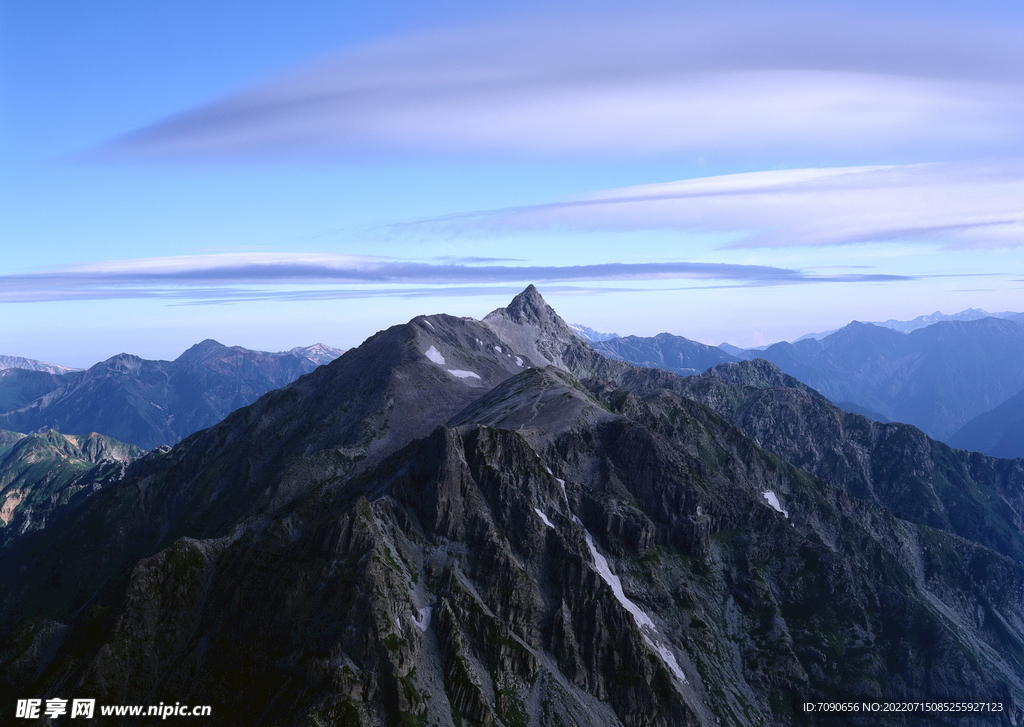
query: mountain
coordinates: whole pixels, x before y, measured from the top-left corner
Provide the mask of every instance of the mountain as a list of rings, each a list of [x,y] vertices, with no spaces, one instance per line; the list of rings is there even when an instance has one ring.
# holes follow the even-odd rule
[[[747,351],[740,355],[744,359],[764,358],[834,401],[849,402],[890,420],[913,424],[939,440],[949,437],[974,417],[997,406],[1024,388],[1024,327],[1009,320],[986,318],[973,321],[941,322],[905,334],[870,324],[855,322],[820,340],[807,339],[794,343],[777,343],[761,351]]]
[[[306,347],[297,347],[290,349],[287,353],[309,361],[317,365],[326,365],[344,353],[343,350],[334,348],[321,343],[317,343]],[[281,352],[278,356],[283,356],[285,352]]]
[[[982,309],[971,308],[949,316],[938,311],[930,315],[919,316],[909,321],[899,321],[891,319],[883,322],[878,322],[877,325],[902,332],[909,332],[930,326],[936,323],[950,321],[972,321],[987,318],[998,318],[1002,319],[1011,318],[1020,314],[1012,312],[1006,312],[990,313]]]
[[[0,370],[7,369],[18,369],[44,372],[52,374],[63,374],[81,370],[45,362],[21,357],[7,356],[0,355]]]
[[[145,453],[140,449],[94,433],[83,436],[63,435],[54,431],[30,435],[0,430],[0,543],[20,534],[45,527],[56,511],[77,496],[81,497],[123,476],[126,466]]]
[[[322,344],[280,353],[259,352],[239,347],[229,347],[207,339],[184,352],[174,361],[153,361],[122,353],[85,370],[61,375],[13,369],[0,372],[0,427],[22,432],[56,431],[75,433],[97,431],[144,448],[174,444],[195,431],[214,424],[235,409],[251,403],[266,392],[285,385],[341,353]]]
[[[950,321],[972,321],[987,318],[996,318],[1013,320],[1019,322],[1024,319],[1024,313],[1004,312],[991,313],[981,309],[971,308],[952,315],[947,315],[937,311],[929,315],[922,315],[907,321],[891,319],[884,321],[871,321],[870,324],[906,333],[930,326],[936,323]],[[811,338],[819,340],[835,333],[837,329],[828,331],[806,334],[795,340],[794,343]]]
[[[1024,457],[1024,390],[1013,396],[994,408],[977,416],[966,424],[948,439],[950,445],[958,448],[982,452],[996,457],[1011,458]]]
[[[1023,464],[950,450],[906,424],[878,424],[845,411],[764,360],[724,365],[690,378],[605,358],[580,339],[531,287],[482,321],[440,315],[420,317],[376,334],[358,348],[166,450],[135,461],[124,475],[0,550],[0,700],[34,695],[95,698],[101,704],[211,704],[205,724],[484,725],[964,725],[1015,724],[1024,690]],[[999,704],[1001,712],[885,714],[804,712],[803,702],[979,702]],[[820,475],[793,463],[802,456]]]
[[[665,369],[684,376],[702,372],[721,363],[734,362],[738,360],[720,347],[711,346],[667,333],[662,333],[652,337],[628,336],[605,341],[591,343],[594,349],[609,358],[626,361],[640,366]]]
[[[570,324],[570,328],[586,340],[593,342],[599,342],[606,341],[621,337],[617,334],[613,333],[602,333],[580,324]]]

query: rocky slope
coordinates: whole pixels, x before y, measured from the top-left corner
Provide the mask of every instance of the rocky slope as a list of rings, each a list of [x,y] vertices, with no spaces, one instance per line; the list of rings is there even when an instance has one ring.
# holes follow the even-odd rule
[[[124,353],[97,364],[87,370],[60,375],[11,369],[0,373],[0,427],[21,432],[58,431],[72,433],[97,431],[147,449],[174,444],[193,432],[212,425],[237,408],[251,403],[264,393],[285,385],[341,353],[322,344],[280,353],[265,353],[237,347],[227,347],[209,339],[190,348],[174,361],[151,361]]]
[[[92,696],[104,703],[182,702],[215,705],[211,724],[636,725],[1014,724],[1024,689],[1024,568],[1020,560],[946,528],[896,516],[884,497],[855,497],[841,467],[823,467],[824,479],[786,461],[786,430],[819,424],[788,415],[844,416],[827,400],[765,363],[731,366],[691,379],[603,358],[582,342],[531,288],[482,321],[430,315],[382,332],[346,355],[176,446],[133,463],[125,477],[66,511],[41,533],[28,533],[2,551],[0,604],[0,700],[33,695]],[[820,715],[801,712],[801,701],[981,700],[1004,704],[1000,715]],[[887,476],[911,477],[919,466],[894,440]],[[824,426],[808,440],[845,451]],[[1024,488],[1008,474],[1006,505]],[[773,455],[731,419],[780,451]],[[950,492],[939,489],[935,500],[948,506]]]

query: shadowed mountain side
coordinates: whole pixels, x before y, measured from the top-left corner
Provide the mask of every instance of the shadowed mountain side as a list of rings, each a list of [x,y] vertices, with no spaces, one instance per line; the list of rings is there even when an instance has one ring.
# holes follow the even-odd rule
[[[949,438],[950,446],[982,452],[995,457],[1010,458],[1024,458],[1024,390],[993,409],[978,416]]]
[[[20,548],[29,560],[53,564],[53,574],[45,568],[32,569],[23,576],[38,586],[53,577],[60,583],[59,593],[45,597],[37,608],[58,610],[88,601],[94,589],[138,558],[162,549],[180,537],[208,538],[228,535],[239,522],[268,512],[327,480],[350,476],[431,430],[507,378],[530,364],[504,349],[509,346],[481,322],[437,314],[380,332],[333,362],[235,412],[218,425],[187,438],[168,453],[155,452],[131,468],[125,487],[98,493],[87,506],[71,514],[45,538],[26,538]],[[109,556],[97,562],[92,551],[70,545],[84,538]]]
[[[0,426],[23,432],[54,430],[66,432],[98,431],[147,449],[176,443],[186,436],[219,421],[232,411],[256,400],[260,395],[291,382],[340,352],[320,344],[283,353],[265,353],[237,347],[227,347],[209,339],[193,346],[172,362],[147,360],[127,354],[117,355],[86,370],[58,376],[41,372],[0,373]]]
[[[47,403],[60,394],[51,394],[69,386],[78,381],[85,373],[80,371],[62,374],[43,371],[14,368],[0,369],[0,412],[5,413],[19,410],[50,395],[47,399]]]

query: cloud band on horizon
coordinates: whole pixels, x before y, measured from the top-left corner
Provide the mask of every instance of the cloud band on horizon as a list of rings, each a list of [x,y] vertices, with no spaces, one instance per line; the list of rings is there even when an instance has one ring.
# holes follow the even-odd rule
[[[355,256],[319,254],[231,254],[140,259],[82,264],[32,273],[0,276],[0,303],[138,298],[173,299],[212,302],[260,299],[281,300],[393,296],[404,297],[425,292],[411,287],[429,285],[437,296],[456,289],[460,295],[473,294],[474,286],[514,283],[548,283],[649,281],[662,280],[727,281],[746,286],[770,286],[821,283],[885,282],[914,280],[909,276],[862,273],[825,274],[767,266],[690,262],[610,263],[564,266],[434,264]],[[360,287],[322,289],[323,285]],[[477,294],[487,295],[491,289],[482,288]]]

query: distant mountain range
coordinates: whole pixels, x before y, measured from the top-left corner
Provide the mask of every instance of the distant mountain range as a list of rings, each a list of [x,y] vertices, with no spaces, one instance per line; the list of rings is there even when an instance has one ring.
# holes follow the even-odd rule
[[[867,322],[870,324],[906,333],[933,325],[940,322],[957,321],[972,321],[987,318],[998,318],[1012,320],[1019,323],[1024,322],[1024,313],[1010,312],[1003,312],[991,313],[981,309],[971,308],[955,314],[947,315],[937,311],[933,314],[920,316],[908,321],[892,320]],[[823,332],[806,334],[798,338],[795,342],[809,338],[820,339],[835,333],[838,329]]]
[[[0,428],[21,432],[42,432],[50,430],[74,434],[98,432],[146,449],[175,443],[196,431],[215,424],[232,411],[336,358],[341,352],[322,344],[276,353],[260,352],[207,340],[193,346],[174,361],[151,361],[127,354],[116,355],[87,369],[64,373],[16,368],[0,371]]]
[[[924,316],[906,323],[909,333],[898,332],[894,326],[855,322],[821,338],[805,337],[793,343],[783,342],[745,351],[727,344],[713,347],[665,332],[653,337],[630,336],[590,343],[594,349],[611,358],[686,375],[698,374],[718,364],[764,358],[848,410],[881,422],[896,421],[913,424],[939,440],[998,456],[1024,456],[1024,393],[1024,351],[1024,315],[1006,313],[1003,318],[979,317],[985,312],[974,309],[952,316]],[[938,317],[955,320],[927,322]]]
[[[1004,312],[991,313],[981,309],[971,308],[955,314],[947,315],[937,311],[933,314],[919,316],[911,320],[868,321],[869,324],[906,333],[933,325],[934,323],[950,321],[971,321],[989,317],[1007,319],[1024,324],[1024,313],[1012,312],[1008,311]],[[605,341],[621,337],[617,334],[600,333],[582,324],[571,324],[571,328],[588,341],[597,342]],[[734,356],[744,351],[763,350],[772,344],[767,344],[755,347],[743,348],[723,341],[718,347],[727,353]],[[828,331],[805,334],[794,340],[794,343],[811,338],[820,340],[840,330],[833,329]]]
[[[634,336],[620,337],[591,343],[595,350],[612,359],[626,361],[640,366],[664,369],[682,375],[690,375],[702,372],[721,363],[736,362],[736,358],[717,347],[704,344],[667,333],[662,333],[652,337],[640,337]]]
[[[0,370],[7,369],[17,369],[39,371],[55,374],[63,374],[82,370],[41,361],[21,357],[0,355]]]
[[[0,543],[0,703],[28,695],[87,696],[102,704],[212,704],[208,725],[263,724],[719,727],[877,724],[974,727],[1019,724],[1024,696],[1024,463],[953,450],[906,424],[881,424],[847,412],[765,360],[722,364],[689,378],[604,357],[565,324],[532,287],[481,320],[442,315],[422,316],[380,332],[335,361],[263,397],[167,451],[158,449],[54,512],[44,526]],[[803,703],[976,703],[999,703],[1000,714],[919,709],[910,718],[807,712]],[[24,513],[9,507],[12,529]]]
[[[607,341],[612,339],[619,338],[619,335],[614,333],[602,333],[581,324],[570,324],[570,328],[586,340],[593,342],[598,342]]]
[[[836,402],[850,402],[891,420],[914,424],[936,439],[946,440],[976,416],[1001,404],[1024,388],[1024,327],[1008,319],[985,318],[977,320],[940,322],[905,334],[875,325],[855,322],[824,338],[775,344],[761,351],[746,351],[739,355],[744,359],[763,358]]]

